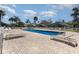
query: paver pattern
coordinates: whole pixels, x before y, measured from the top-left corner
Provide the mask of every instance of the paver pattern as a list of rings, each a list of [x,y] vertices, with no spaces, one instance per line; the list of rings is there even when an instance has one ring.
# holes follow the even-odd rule
[[[9,33],[13,33],[11,32],[16,33],[16,32],[19,33],[25,34],[25,36],[20,38],[12,39],[8,40],[4,40],[3,45],[3,49],[2,53],[5,54],[54,54],[67,53],[67,54],[74,53],[76,54],[79,53],[79,45],[76,47],[75,48],[66,44],[52,40],[49,39],[51,38],[47,35],[40,34],[36,33],[30,32],[19,30],[11,30],[13,31],[9,31]],[[78,41],[79,37],[79,33],[75,33],[74,31],[74,35],[73,38],[77,39],[78,45],[79,43],[79,39]]]

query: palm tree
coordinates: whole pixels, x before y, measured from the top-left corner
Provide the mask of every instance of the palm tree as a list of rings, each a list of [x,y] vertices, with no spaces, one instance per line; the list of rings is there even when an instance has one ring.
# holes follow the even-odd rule
[[[30,20],[28,19],[26,19],[26,26],[29,28],[33,27],[32,26],[32,24]]]
[[[29,19],[26,19],[26,23],[28,24],[32,24],[31,23]]]
[[[73,21],[73,26],[74,28],[79,27],[79,8],[77,7],[76,7],[71,10],[75,11],[70,15],[73,16],[74,20]]]
[[[20,18],[16,16],[12,16],[14,17],[9,18],[10,23],[11,21],[11,26],[15,26],[19,24],[17,23],[20,22]]]
[[[17,24],[20,20],[20,18],[16,16],[12,16],[14,17],[9,18],[9,21],[13,22],[11,23],[16,23]]]
[[[1,22],[2,18],[5,14],[5,11],[1,10],[0,11],[0,25],[1,27]]]
[[[35,25],[38,20],[38,17],[36,16],[35,15],[34,20]]]

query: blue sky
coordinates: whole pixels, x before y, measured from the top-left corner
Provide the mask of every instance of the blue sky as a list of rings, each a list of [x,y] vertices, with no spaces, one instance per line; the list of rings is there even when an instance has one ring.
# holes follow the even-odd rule
[[[5,10],[6,14],[3,19],[2,21],[7,22],[5,23],[9,23],[8,19],[13,16],[15,15],[19,17],[19,19],[20,17],[22,21],[25,22],[27,18],[28,19],[31,21],[33,21],[33,17],[36,16],[38,16],[40,22],[40,20],[47,20],[51,18],[53,22],[58,21],[62,19],[64,19],[66,21],[71,21],[73,18],[69,15],[73,12],[72,9],[74,7],[78,5],[68,4],[4,4],[6,5],[2,4],[0,5],[0,9],[1,9]]]

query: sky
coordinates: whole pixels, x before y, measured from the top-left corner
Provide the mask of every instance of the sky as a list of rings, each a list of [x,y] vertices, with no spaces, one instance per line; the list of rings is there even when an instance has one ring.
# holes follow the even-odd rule
[[[6,23],[9,23],[8,19],[13,16],[16,15],[17,16],[24,22],[27,20],[25,19],[29,19],[32,23],[33,21],[33,17],[36,16],[38,17],[39,21],[44,20],[52,19],[53,22],[62,20],[63,18],[65,21],[69,21],[73,20],[73,17],[69,16],[73,13],[72,9],[77,6],[78,7],[77,3],[76,5],[74,4],[1,4],[0,7],[0,9],[4,10],[6,14],[3,18],[3,20],[2,21]]]

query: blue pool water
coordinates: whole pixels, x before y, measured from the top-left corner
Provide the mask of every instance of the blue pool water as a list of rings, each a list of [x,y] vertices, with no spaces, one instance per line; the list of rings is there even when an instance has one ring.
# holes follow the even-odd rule
[[[60,32],[50,31],[42,30],[30,29],[25,29],[25,31],[28,31],[38,33],[48,35],[58,35],[63,33],[64,32]]]

